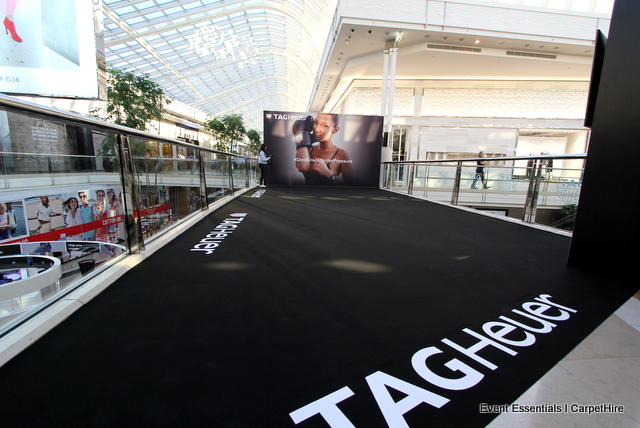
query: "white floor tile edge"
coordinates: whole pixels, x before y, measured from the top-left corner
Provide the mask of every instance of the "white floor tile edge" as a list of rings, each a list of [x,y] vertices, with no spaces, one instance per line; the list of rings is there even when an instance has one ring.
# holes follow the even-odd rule
[[[611,404],[624,406],[624,413],[609,413],[585,414],[568,412],[554,413],[534,413],[528,414],[502,413],[486,427],[491,428],[536,428],[559,427],[604,428],[640,428],[640,376],[640,351],[622,356],[569,359],[560,362],[519,398],[515,402],[522,405],[558,404],[573,403],[588,405]],[[640,300],[633,296],[598,328],[608,328],[612,324],[619,328],[621,321],[640,331]],[[581,354],[589,356],[590,352],[582,352],[582,347],[593,346],[593,341],[600,342],[597,338],[598,332],[595,332],[573,351],[571,355]],[[639,340],[633,335],[623,333],[614,337],[608,335],[606,340],[633,341],[636,346]],[[619,349],[634,349],[620,342]]]

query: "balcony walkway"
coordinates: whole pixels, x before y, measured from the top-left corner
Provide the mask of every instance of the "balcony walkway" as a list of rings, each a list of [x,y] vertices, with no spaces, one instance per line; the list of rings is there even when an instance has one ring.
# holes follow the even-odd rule
[[[299,427],[484,427],[498,415],[491,406],[513,403],[565,357],[638,291],[638,285],[565,267],[570,241],[569,236],[378,189],[290,188],[271,187],[248,192],[210,214],[134,268],[32,346],[0,368],[1,409],[5,426],[90,427],[136,426]],[[632,426],[633,418],[628,412],[599,415],[611,426]]]

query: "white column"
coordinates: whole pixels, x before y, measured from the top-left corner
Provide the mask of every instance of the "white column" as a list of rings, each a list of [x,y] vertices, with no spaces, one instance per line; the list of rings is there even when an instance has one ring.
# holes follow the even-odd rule
[[[395,81],[398,47],[394,47],[390,49],[389,91],[388,100],[388,104],[386,120],[386,131],[390,133],[392,128],[393,106],[395,85]]]
[[[389,69],[388,71],[389,65],[389,50],[385,49],[383,52],[383,67],[382,88],[381,111],[380,115],[384,117],[386,115],[387,97],[387,92],[389,76],[388,77]]]

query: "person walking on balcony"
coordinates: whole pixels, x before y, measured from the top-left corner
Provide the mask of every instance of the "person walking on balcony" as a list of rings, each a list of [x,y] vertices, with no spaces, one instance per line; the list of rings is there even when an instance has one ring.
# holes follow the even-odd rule
[[[488,189],[490,188],[487,184],[486,178],[485,177],[484,168],[487,162],[481,159],[477,161],[477,166],[476,171],[472,185],[470,189],[477,189],[477,182],[480,181],[484,189]],[[479,158],[485,158],[487,154],[483,151],[479,151]]]
[[[259,183],[260,187],[266,187],[266,170],[271,157],[267,155],[266,151],[267,147],[265,144],[262,144],[260,150],[259,156],[258,163],[260,170],[260,181]]]

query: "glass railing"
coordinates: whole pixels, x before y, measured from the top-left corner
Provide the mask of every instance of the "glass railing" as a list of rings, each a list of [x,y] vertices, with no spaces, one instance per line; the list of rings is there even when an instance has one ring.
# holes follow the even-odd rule
[[[525,222],[541,224],[571,230],[579,199],[586,154],[572,154],[568,155],[542,155],[538,156],[446,159],[404,162],[387,162],[383,164],[382,187],[392,190],[444,203],[470,207],[495,214],[519,219]],[[485,161],[486,165],[478,166],[477,161]]]
[[[211,204],[257,183],[257,160],[205,148],[77,115],[43,107],[0,95],[0,261],[21,257],[22,267],[16,269],[0,262],[0,336],[128,255],[143,250],[146,244],[197,213],[208,209]],[[39,267],[30,265],[36,256],[53,257],[60,261],[59,277],[37,289],[32,288],[42,280]]]

